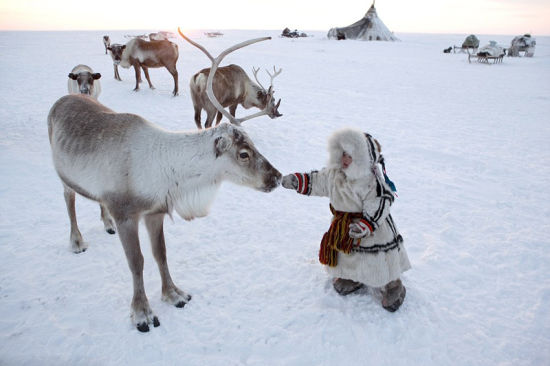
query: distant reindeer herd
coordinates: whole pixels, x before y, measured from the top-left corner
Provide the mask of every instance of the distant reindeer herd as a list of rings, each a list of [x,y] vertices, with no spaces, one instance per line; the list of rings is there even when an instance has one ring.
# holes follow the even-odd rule
[[[206,95],[206,85],[211,68],[204,68],[192,76],[189,84],[194,110],[194,119],[198,129],[202,129],[201,116],[202,110],[206,111],[205,128],[210,128],[215,117],[217,126],[225,115],[231,123],[238,124],[243,121],[234,118],[238,104],[247,109],[254,107],[263,110],[271,119],[283,116],[278,110],[281,100],[275,103],[273,81],[283,70],[273,67],[273,74],[266,70],[270,78],[270,86],[266,89],[258,79],[258,69],[253,68],[253,73],[256,83],[252,81],[240,66],[232,64],[218,69],[212,81],[213,92],[219,102],[217,107],[211,101],[211,96]],[[173,96],[177,96],[179,92],[178,72],[176,66],[179,55],[178,45],[168,40],[168,32],[158,32],[148,34],[149,42],[144,35],[134,37],[125,44],[113,43],[108,35],[102,36],[106,54],[109,53],[113,61],[114,78],[121,82],[118,66],[125,68],[133,67],[135,72],[135,86],[134,91],[138,91],[141,80],[141,71],[142,69],[150,88],[155,89],[150,79],[148,68],[165,67],[173,77],[174,83]],[[178,31],[182,37],[203,51],[212,60],[211,55],[199,45],[188,38],[178,29]],[[229,113],[218,111],[219,104],[224,108],[229,107]]]
[[[48,114],[48,131],[54,166],[64,188],[64,196],[70,223],[70,246],[74,253],[84,252],[88,247],[78,227],[75,206],[76,193],[99,203],[105,230],[113,235],[117,231],[133,278],[133,295],[131,303],[132,321],[139,331],[145,332],[161,323],[150,307],[144,288],[143,272],[144,260],[140,247],[137,225],[142,217],[148,232],[154,256],[160,272],[162,300],[181,309],[192,297],[174,284],[168,269],[163,223],[166,214],[171,215],[174,210],[185,220],[206,216],[220,184],[226,180],[264,192],[269,192],[280,186],[282,175],[256,148],[253,142],[240,125],[244,121],[263,115],[275,118],[282,115],[277,111],[281,101],[274,102],[273,79],[281,73],[281,69],[268,73],[271,79],[270,85],[266,90],[257,79],[258,68],[253,70],[257,84],[249,78],[241,67],[234,65],[217,68],[227,54],[254,43],[266,40],[270,37],[249,40],[230,47],[215,58],[204,48],[191,40],[178,30],[181,36],[204,52],[211,61],[211,67],[198,72],[191,78],[190,85],[195,114],[194,119],[199,132],[169,132],[135,114],[117,113],[97,101],[101,88],[99,82],[101,75],[85,65],[76,65],[68,76],[68,95],[61,98],[53,105]],[[125,44],[112,44],[108,36],[103,37],[106,52],[110,52],[114,65],[115,79],[120,80],[117,66],[134,67],[136,80],[135,91],[139,90],[142,68],[151,88],[148,71],[149,67],[166,67],[174,78],[173,96],[178,96],[177,45],[156,35],[150,35],[151,42],[136,37]],[[240,118],[234,117],[238,103],[246,109],[254,107],[262,109],[256,113]],[[206,109],[207,119],[203,130],[200,119],[201,110]],[[223,114],[231,123],[217,126]],[[216,127],[210,128],[216,115]]]

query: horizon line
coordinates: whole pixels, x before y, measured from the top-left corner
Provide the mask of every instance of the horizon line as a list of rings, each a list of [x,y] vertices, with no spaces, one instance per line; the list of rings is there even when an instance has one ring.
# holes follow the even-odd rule
[[[130,31],[154,31],[154,28],[129,28],[127,29],[0,29],[0,32],[107,32]],[[405,34],[431,34],[435,35],[439,34],[444,35],[481,34],[480,35],[511,36],[517,36],[517,34],[509,33],[487,33],[465,32],[459,32],[455,31],[451,32],[443,32],[427,31],[423,32],[419,31],[403,31],[397,32],[393,31],[394,35]],[[279,29],[269,28],[262,29],[236,28],[215,28],[215,31],[280,31]],[[214,28],[190,28],[185,30],[192,31],[198,31],[213,30]],[[328,32],[328,30],[312,29],[307,30],[299,30],[302,32]],[[550,34],[534,34],[530,32],[522,33],[523,34],[530,34],[535,37],[539,36],[544,37],[550,36]],[[173,31],[173,33],[177,34],[177,29]]]

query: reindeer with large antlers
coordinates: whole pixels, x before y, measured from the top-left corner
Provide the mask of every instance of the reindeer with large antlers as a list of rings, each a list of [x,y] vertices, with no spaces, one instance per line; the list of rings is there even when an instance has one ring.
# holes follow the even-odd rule
[[[64,194],[71,225],[70,240],[72,250],[78,254],[88,248],[77,225],[75,206],[75,193],[99,202],[107,208],[115,222],[133,279],[133,296],[131,304],[132,321],[140,332],[149,331],[150,325],[159,326],[160,322],[150,306],[145,292],[143,276],[144,259],[140,247],[138,231],[139,221],[144,219],[162,281],[162,300],[182,309],[192,297],[174,284],[168,268],[163,222],[165,215],[175,211],[186,220],[205,216],[222,182],[229,181],[265,192],[273,191],[281,183],[281,174],[255,147],[253,142],[241,127],[226,123],[210,129],[191,132],[174,132],[163,129],[135,114],[114,112],[92,98],[78,94],[61,97],[51,108],[48,117],[48,131],[54,165],[64,187]],[[266,39],[254,39],[229,48],[212,61],[212,74],[225,55],[242,47]],[[213,97],[211,77],[208,81],[208,94],[220,112],[226,112]]]
[[[266,70],[270,78],[270,85],[267,89],[258,81],[258,74],[259,68],[253,68],[253,73],[257,84],[252,81],[241,67],[233,64],[218,68],[221,57],[215,67],[203,69],[195,74],[190,81],[190,89],[195,113],[194,117],[197,128],[201,129],[201,113],[203,109],[207,112],[207,116],[204,128],[210,128],[215,116],[218,125],[224,114],[231,123],[238,124],[250,118],[235,119],[236,108],[240,104],[246,109],[254,107],[261,109],[262,111],[252,116],[267,115],[272,119],[283,115],[278,110],[281,100],[275,104],[273,94],[274,94],[273,81],[283,70],[273,67],[273,74]],[[214,97],[222,108],[229,107],[229,113],[219,111],[217,106],[211,101],[211,96],[207,94],[208,87],[207,82],[210,76],[211,70],[214,70],[211,85]],[[202,50],[214,64],[215,60],[203,47],[192,41],[178,30],[181,36],[195,46]],[[269,36],[255,41],[270,39]]]

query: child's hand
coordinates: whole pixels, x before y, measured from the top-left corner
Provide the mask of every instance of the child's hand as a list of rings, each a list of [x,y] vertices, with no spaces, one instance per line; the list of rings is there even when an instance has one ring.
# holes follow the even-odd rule
[[[293,174],[289,174],[285,176],[284,175],[282,182],[282,186],[285,188],[290,189],[297,190],[298,186],[298,181],[297,177]]]
[[[357,223],[353,223],[349,225],[349,236],[354,239],[359,239],[363,238],[372,234],[372,230],[371,230],[370,226],[365,220],[361,219]]]

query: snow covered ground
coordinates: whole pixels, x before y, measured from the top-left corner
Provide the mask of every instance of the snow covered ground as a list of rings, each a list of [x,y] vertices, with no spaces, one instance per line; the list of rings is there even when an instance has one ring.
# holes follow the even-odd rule
[[[381,307],[379,295],[371,290],[346,297],[338,297],[317,258],[319,242],[331,219],[327,199],[301,196],[281,188],[267,194],[224,183],[208,217],[187,223],[179,217],[164,222],[169,263],[174,281],[194,298],[181,310],[160,301],[160,279],[143,226],[140,233],[145,261],[145,285],[151,305],[162,325],[142,335],[129,320],[132,281],[118,237],[104,233],[97,204],[77,197],[77,213],[82,234],[91,248],[78,256],[69,249],[69,226],[61,185],[51,163],[46,118],[49,109],[66,91],[67,75],[75,64],[84,63],[103,75],[100,101],[116,111],[136,113],[170,130],[195,130],[188,86],[189,77],[209,63],[205,55],[178,38],[180,95],[172,98],[172,76],[164,69],[150,69],[155,91],[142,84],[142,90],[134,93],[134,70],[121,69],[122,82],[114,81],[111,58],[103,52],[102,35],[109,34],[113,42],[125,43],[124,35],[144,32],[0,32],[0,314],[0,365],[490,365],[549,365],[550,357],[550,37],[538,37],[535,58],[506,58],[498,65],[469,64],[465,54],[442,54],[444,47],[461,44],[466,35],[399,34],[399,43],[326,40],[325,32],[309,32],[313,37],[292,40],[278,37],[278,31],[225,31],[222,38],[206,38],[202,32],[188,32],[215,56],[229,45],[268,34],[274,39],[250,46],[229,55],[224,63],[237,63],[250,72],[252,66],[284,68],[275,85],[283,117],[271,121],[267,116],[243,123],[258,148],[283,174],[321,168],[327,159],[326,138],[337,128],[350,125],[372,133],[382,144],[389,174],[400,194],[392,211],[406,245],[413,268],[402,276],[408,295],[400,311],[390,314]],[[507,47],[513,36],[479,36],[482,46],[493,39]]]

